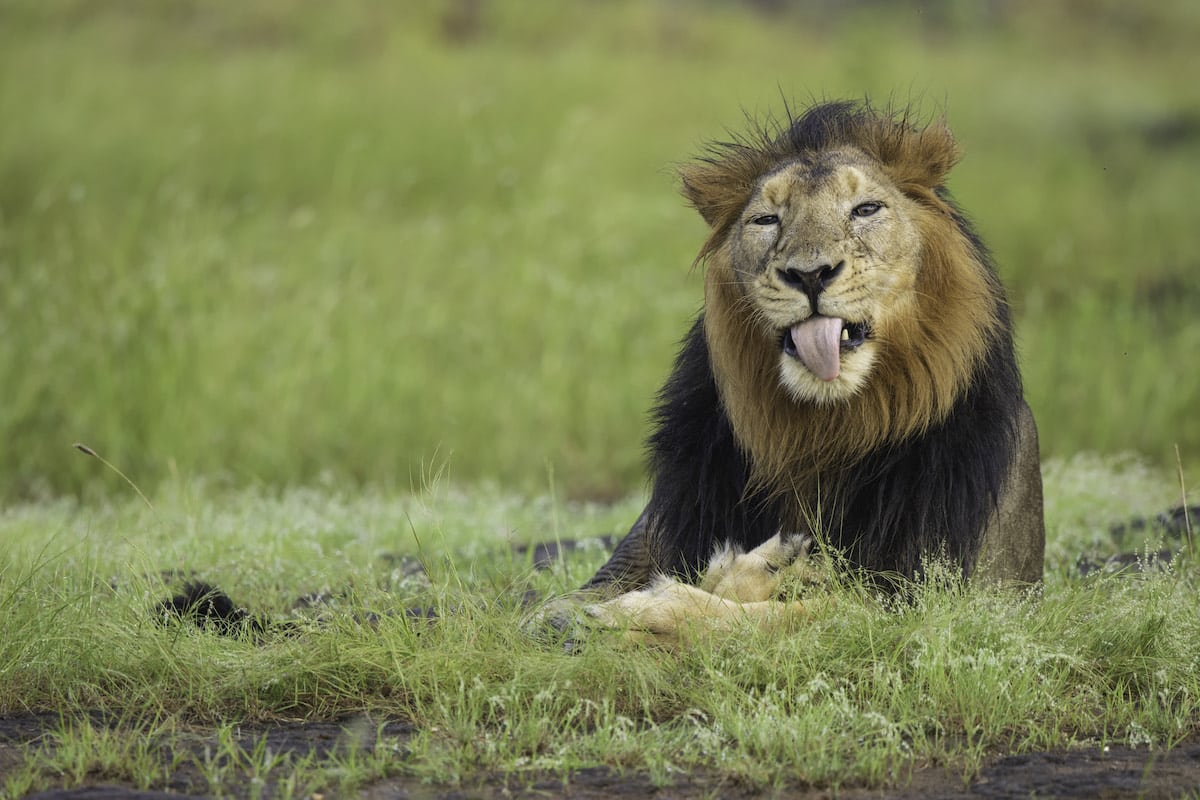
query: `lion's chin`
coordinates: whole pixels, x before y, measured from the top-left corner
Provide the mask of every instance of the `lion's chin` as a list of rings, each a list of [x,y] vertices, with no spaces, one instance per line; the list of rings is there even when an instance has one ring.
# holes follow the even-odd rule
[[[869,340],[854,349],[842,352],[840,359],[840,367],[835,378],[831,380],[822,380],[792,355],[780,353],[780,382],[795,401],[829,405],[847,401],[861,391],[865,386],[872,370],[876,354],[876,345]]]

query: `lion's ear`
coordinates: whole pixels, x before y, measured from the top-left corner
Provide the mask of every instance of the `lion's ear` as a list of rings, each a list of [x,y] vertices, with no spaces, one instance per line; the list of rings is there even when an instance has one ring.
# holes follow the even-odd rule
[[[684,196],[716,233],[730,226],[749,200],[759,177],[769,170],[774,155],[762,147],[751,146],[745,141],[711,143],[708,147],[707,153],[699,159],[680,167],[681,191]]]
[[[920,130],[910,131],[898,138],[887,137],[880,149],[880,158],[893,179],[901,188],[917,186],[932,190],[942,186],[948,173],[960,158],[960,152],[952,134],[942,121]]]
[[[720,165],[705,162],[687,165],[680,170],[681,192],[712,229],[720,229],[728,225],[733,216],[738,213],[748,200],[751,187],[728,181],[729,175]]]

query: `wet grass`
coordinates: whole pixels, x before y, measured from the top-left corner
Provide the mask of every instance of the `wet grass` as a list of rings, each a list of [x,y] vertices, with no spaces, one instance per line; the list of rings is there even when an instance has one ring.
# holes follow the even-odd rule
[[[550,570],[537,570],[519,545],[544,540],[585,540],[620,532],[637,513],[638,497],[613,507],[519,498],[494,489],[464,493],[435,482],[423,494],[343,494],[334,489],[234,493],[190,483],[153,495],[154,512],[139,500],[95,506],[67,503],[13,507],[0,515],[0,533],[7,545],[0,559],[0,708],[6,716],[45,711],[64,715],[62,726],[9,770],[6,793],[98,781],[223,793],[254,779],[303,791],[355,790],[392,778],[468,786],[485,775],[519,783],[599,766],[647,775],[664,785],[697,771],[743,786],[896,786],[929,764],[947,765],[968,780],[990,756],[1107,743],[1162,750],[1200,734],[1200,633],[1194,612],[1200,597],[1193,563],[1183,559],[1160,572],[1080,577],[1074,565],[1080,553],[1099,559],[1123,548],[1182,547],[1153,533],[1127,534],[1118,545],[1108,523],[1165,508],[1174,500],[1170,477],[1136,462],[1090,459],[1047,464],[1050,542],[1045,593],[1033,599],[973,590],[936,576],[907,603],[885,602],[853,583],[834,587],[837,603],[815,609],[809,625],[784,638],[748,628],[679,650],[626,646],[615,633],[595,632],[575,655],[522,631],[525,592],[541,597],[578,587],[606,557],[600,544],[576,550]],[[234,637],[158,614],[154,605],[189,579],[215,582],[252,613],[271,618],[267,630]],[[262,725],[291,720],[350,720],[343,747],[314,754],[260,742]],[[436,623],[402,613],[416,607],[438,609]],[[208,751],[191,746],[199,730],[208,730]],[[378,728],[387,720],[404,724],[404,735]]]

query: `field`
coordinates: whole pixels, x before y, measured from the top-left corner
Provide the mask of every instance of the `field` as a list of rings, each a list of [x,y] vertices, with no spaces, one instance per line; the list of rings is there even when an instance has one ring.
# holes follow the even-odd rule
[[[1166,570],[1083,577],[1076,560],[1188,547],[1158,529],[1114,534],[1111,524],[1178,506],[1195,480],[1200,441],[1199,233],[1192,199],[1200,172],[1200,87],[1193,78],[1200,12],[1183,0],[1136,9],[1118,3],[856,4],[777,10],[771,2],[452,3],[9,0],[0,4],[0,620],[0,794],[102,783],[217,794],[293,796],[531,785],[602,773],[692,793],[918,785],[927,775],[976,780],[1004,754],[1130,749],[1157,761],[1197,742],[1200,659],[1195,558],[1186,552]],[[522,632],[523,598],[571,590],[591,573],[639,510],[646,412],[701,296],[700,268],[689,269],[705,228],[678,196],[673,167],[728,131],[812,98],[867,95],[945,116],[967,153],[949,183],[994,252],[1012,301],[1028,398],[1040,423],[1048,501],[1047,583],[1040,599],[1001,597],[937,581],[903,609],[887,606],[852,584],[836,588],[839,611],[782,642],[749,631],[678,652],[632,648],[599,634],[574,655]],[[154,605],[189,580],[210,580],[269,625],[234,637],[157,615]],[[282,750],[271,736],[289,724],[331,738],[327,751]],[[535,569],[531,543],[579,543],[547,569]],[[71,445],[90,445],[137,484],[153,509],[116,472]],[[398,613],[405,608],[438,609],[436,623]]]
[[[598,536],[620,534],[637,504],[589,505],[433,484],[420,494],[342,493],[328,489],[227,492],[189,483],[163,488],[152,511],[140,500],[80,508],[69,502],[12,507],[0,519],[6,545],[0,583],[0,772],[6,797],[49,786],[114,785],[212,795],[307,797],[314,793],[429,796],[455,790],[483,797],[574,784],[582,798],[670,785],[679,796],[746,795],[833,787],[922,786],[960,792],[1001,754],[1056,752],[1054,779],[1070,755],[1133,759],[1133,781],[1169,764],[1172,748],[1194,748],[1200,711],[1200,628],[1194,559],[1184,556],[1169,569],[1080,576],[1075,558],[1180,547],[1163,533],[1111,535],[1106,521],[1172,502],[1169,480],[1134,462],[1082,458],[1046,464],[1051,543],[1044,596],[1029,598],[965,590],[949,577],[922,588],[911,603],[891,604],[852,584],[834,587],[835,607],[815,610],[810,627],[784,638],[748,628],[675,650],[624,645],[618,632],[594,631],[570,654],[554,636],[524,630],[526,592],[539,598],[576,588],[606,557]],[[231,631],[181,621],[154,608],[188,579],[214,581],[251,615]],[[577,547],[541,568],[525,544],[545,541]],[[1027,795],[1037,773],[1027,763],[1006,779]],[[1079,787],[1085,795],[1115,774],[1109,762]],[[439,619],[406,615],[404,609],[433,609]],[[1185,785],[1173,772],[1159,790]]]

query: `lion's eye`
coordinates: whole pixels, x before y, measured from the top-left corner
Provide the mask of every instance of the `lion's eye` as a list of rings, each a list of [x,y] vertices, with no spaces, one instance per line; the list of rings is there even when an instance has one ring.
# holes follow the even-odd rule
[[[875,214],[883,208],[883,203],[876,201],[868,201],[859,204],[852,209],[851,216],[862,218],[871,216]]]
[[[774,214],[757,215],[750,220],[752,224],[763,226],[770,226],[779,224],[780,220],[779,215]]]

